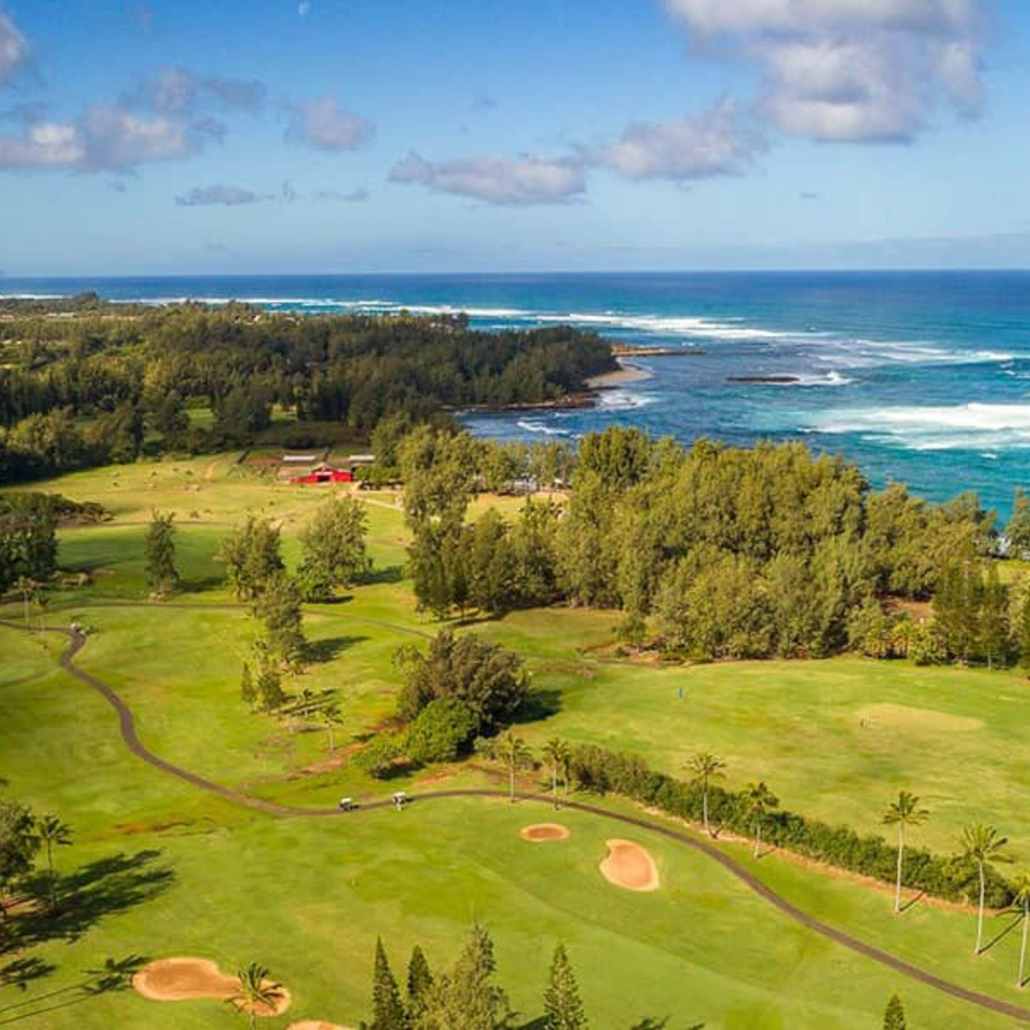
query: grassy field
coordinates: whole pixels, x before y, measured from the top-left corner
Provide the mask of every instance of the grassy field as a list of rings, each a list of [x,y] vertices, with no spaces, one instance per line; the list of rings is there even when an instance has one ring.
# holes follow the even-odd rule
[[[261,1023],[273,1029],[305,1017],[354,1024],[367,1017],[372,948],[381,934],[397,966],[418,941],[437,966],[453,958],[466,926],[480,918],[496,936],[502,979],[527,1022],[536,1015],[552,942],[562,938],[570,950],[595,1027],[627,1027],[647,1017],[679,1027],[877,1027],[889,993],[899,989],[915,1027],[1002,1027],[1012,1022],[918,985],[791,922],[708,859],[644,831],[634,837],[657,857],[664,888],[646,896],[618,891],[597,873],[607,837],[627,834],[584,814],[561,813],[573,836],[563,844],[525,845],[518,827],[551,817],[546,809],[468,799],[333,820],[280,819],[228,804],[150,768],[126,752],[107,702],[55,665],[60,640],[0,627],[0,774],[40,811],[56,811],[76,829],[76,844],[59,852],[60,870],[74,879],[83,912],[65,926],[40,923],[42,940],[27,952],[0,954],[0,1021],[47,1028],[232,1026],[235,1016],[219,1003],[153,1004],[124,989],[90,993],[80,986],[107,960],[193,954],[214,958],[230,971],[254,958],[269,966],[294,994],[289,1015]],[[147,463],[68,476],[42,487],[107,505],[115,521],[61,533],[61,565],[93,577],[56,595],[47,619],[54,624],[78,619],[95,629],[77,664],[110,683],[134,710],[141,740],[158,755],[227,786],[293,804],[326,805],[342,794],[366,797],[392,789],[494,783],[499,772],[474,765],[434,770],[384,785],[371,781],[348,760],[355,747],[391,714],[398,681],[392,651],[438,628],[418,615],[402,573],[404,529],[395,494],[366,495],[376,579],[337,604],[308,607],[304,627],[319,656],[289,688],[339,691],[346,720],[331,754],[324,731],[249,713],[238,697],[239,669],[255,630],[247,611],[228,608],[214,554],[227,527],[251,510],[281,521],[288,562],[297,556],[295,534],[325,494],[278,484],[226,457]],[[993,821],[1013,838],[1012,853],[1030,860],[1030,815],[1020,806],[1030,762],[1021,741],[1028,688],[1019,675],[848,660],[665,667],[599,658],[617,619],[611,612],[529,611],[472,627],[524,653],[536,687],[554,696],[556,713],[519,729],[534,745],[553,735],[639,752],[658,768],[677,772],[693,751],[710,748],[727,760],[730,786],[763,777],[788,808],[874,830],[890,797],[902,786],[920,793],[934,814],[916,839],[948,851],[963,824]],[[1014,982],[1019,938],[1010,915],[991,916],[988,936],[1004,935],[980,960],[972,960],[973,916],[923,902],[896,920],[885,891],[772,854],[753,864],[744,845],[724,846],[803,910],[935,973],[1009,1001],[1021,1001]],[[171,605],[148,603],[141,546],[150,507],[176,512],[183,591]],[[24,958],[37,960],[40,974],[18,990],[5,967]],[[17,621],[19,603],[2,612]]]

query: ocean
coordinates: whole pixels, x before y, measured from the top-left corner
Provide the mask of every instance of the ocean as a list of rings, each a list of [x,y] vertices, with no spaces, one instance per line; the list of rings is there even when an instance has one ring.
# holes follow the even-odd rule
[[[65,295],[92,289],[109,300],[249,300],[275,310],[322,312],[410,310],[414,312],[466,311],[475,327],[492,330],[566,323],[595,330],[615,341],[686,352],[634,360],[651,378],[605,391],[594,409],[468,415],[465,421],[475,434],[506,439],[571,439],[613,423],[631,424],[687,442],[703,436],[743,446],[760,439],[801,439],[818,452],[840,453],[859,465],[876,486],[899,480],[921,495],[939,502],[969,489],[1006,518],[1016,486],[1030,487],[1030,271],[936,272],[869,272],[296,276],[33,279],[0,279],[0,295]],[[790,383],[743,383],[728,381],[734,376],[791,377]]]

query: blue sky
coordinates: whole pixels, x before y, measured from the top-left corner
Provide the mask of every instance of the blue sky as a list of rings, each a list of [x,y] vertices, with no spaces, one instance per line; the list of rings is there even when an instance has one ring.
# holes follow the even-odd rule
[[[0,0],[0,266],[8,275],[842,267],[1030,267],[1030,6],[1023,0],[478,0]]]

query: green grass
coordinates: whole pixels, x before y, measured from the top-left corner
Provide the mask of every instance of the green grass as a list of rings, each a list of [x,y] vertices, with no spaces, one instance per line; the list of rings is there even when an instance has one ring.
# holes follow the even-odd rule
[[[527,1019],[536,1015],[550,949],[558,938],[568,944],[595,1027],[624,1027],[644,1017],[672,1017],[669,1027],[877,1027],[889,993],[901,991],[913,1027],[1001,1027],[1006,1021],[913,983],[790,922],[709,860],[652,834],[631,834],[656,855],[665,886],[653,896],[622,893],[597,872],[606,837],[628,834],[587,815],[561,813],[574,836],[563,844],[527,845],[516,837],[519,826],[552,817],[545,808],[453,800],[340,820],[283,820],[233,806],[142,764],[121,743],[116,716],[103,699],[55,665],[62,641],[0,627],[0,774],[40,811],[55,811],[76,828],[76,846],[59,852],[62,871],[75,872],[116,855],[138,856],[135,866],[95,882],[96,916],[75,940],[43,941],[30,954],[55,968],[22,991],[0,987],[0,1021],[47,1007],[46,995],[72,987],[107,958],[193,954],[215,958],[229,971],[256,958],[294,992],[290,1016],[261,1023],[273,1030],[299,1018],[324,1018],[351,1025],[366,1017],[372,950],[380,934],[398,965],[418,941],[436,966],[453,958],[468,923],[481,918],[495,935],[503,981]],[[432,770],[385,785],[368,780],[347,757],[391,712],[399,678],[391,660],[396,646],[438,628],[416,614],[409,584],[398,580],[406,536],[393,493],[367,494],[371,543],[379,580],[335,604],[307,608],[304,630],[323,653],[288,688],[339,691],[346,720],[330,763],[323,731],[250,713],[238,698],[239,671],[255,631],[246,610],[191,610],[147,602],[141,546],[150,507],[176,511],[183,591],[175,603],[226,604],[214,553],[228,527],[251,510],[282,520],[287,561],[297,561],[296,533],[326,493],[277,484],[226,456],[102,469],[43,484],[77,500],[99,500],[115,512],[116,522],[61,532],[61,565],[92,571],[92,585],[62,589],[53,600],[52,624],[77,617],[95,630],[77,663],[113,685],[133,708],[141,740],[162,757],[228,786],[298,805],[326,805],[343,793],[365,798],[398,787],[491,783],[497,774],[471,766]],[[524,653],[536,687],[553,695],[556,713],[519,729],[534,745],[553,735],[637,752],[657,767],[676,773],[694,750],[711,749],[727,760],[730,786],[761,778],[794,810],[875,831],[887,801],[901,787],[920,793],[934,816],[912,838],[948,850],[962,824],[993,821],[1013,838],[1013,852],[1030,858],[1030,815],[1020,803],[1030,770],[1023,739],[1028,686],[1018,675],[849,660],[718,664],[685,668],[597,660],[596,649],[613,641],[614,613],[560,610],[522,612],[471,627]],[[754,865],[743,845],[724,846],[804,910],[941,976],[1014,1002],[1017,933],[1009,932],[981,959],[972,960],[973,916],[923,902],[896,919],[885,891],[772,854]],[[233,1026],[234,1016],[216,1002],[158,1005],[125,991],[90,997],[72,989],[54,998],[75,1003],[23,1020],[26,1028]],[[17,621],[22,609],[14,602],[1,613]]]

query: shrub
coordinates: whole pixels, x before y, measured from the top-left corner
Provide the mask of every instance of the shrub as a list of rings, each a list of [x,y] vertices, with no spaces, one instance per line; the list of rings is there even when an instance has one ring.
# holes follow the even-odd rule
[[[477,727],[476,716],[468,705],[456,698],[440,698],[430,702],[420,713],[413,724],[407,738],[406,753],[409,761],[417,765],[453,761],[467,751]]]

